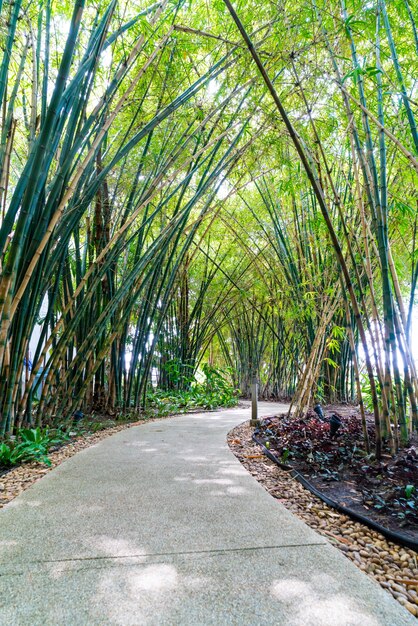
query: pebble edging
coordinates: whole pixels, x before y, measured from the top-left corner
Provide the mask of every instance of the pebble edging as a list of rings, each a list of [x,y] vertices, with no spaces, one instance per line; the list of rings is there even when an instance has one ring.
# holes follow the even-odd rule
[[[340,513],[331,508],[307,490],[288,473],[280,468],[263,454],[260,448],[252,439],[253,430],[247,421],[228,433],[228,443],[232,451],[244,466],[262,485],[266,490],[289,510],[317,532],[324,536],[359,568],[376,581],[414,616],[418,618],[418,556],[414,551],[394,544],[378,533]]]
[[[81,436],[48,455],[51,462],[51,467],[40,463],[29,463],[23,464],[12,469],[2,476],[0,476],[0,509],[10,502],[35,482],[40,479],[50,471],[80,451],[91,446],[108,437],[123,430],[136,426],[166,418],[151,418],[109,427],[91,434]]]
[[[228,443],[231,449],[244,466],[264,487],[275,498],[312,528],[327,538],[358,567],[375,580],[385,589],[413,615],[418,618],[418,555],[413,551],[399,546],[386,540],[382,535],[339,513],[329,507],[306,489],[286,472],[264,456],[259,446],[252,441],[253,430],[246,421],[228,434]],[[87,436],[82,436],[49,455],[51,467],[38,463],[24,464],[11,470],[0,478],[0,509],[47,473],[78,452],[95,444],[109,436],[126,429],[156,420],[147,419],[111,427]]]

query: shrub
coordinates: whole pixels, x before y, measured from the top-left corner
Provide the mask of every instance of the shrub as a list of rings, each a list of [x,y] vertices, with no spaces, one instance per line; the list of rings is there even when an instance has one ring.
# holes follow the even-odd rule
[[[43,429],[42,428],[20,429],[15,439],[3,441],[0,445],[0,465],[7,467],[18,465],[27,462],[39,462],[50,466],[51,462],[48,456],[48,452],[52,446],[60,445],[69,439],[69,436],[60,430],[49,431],[48,429]]]

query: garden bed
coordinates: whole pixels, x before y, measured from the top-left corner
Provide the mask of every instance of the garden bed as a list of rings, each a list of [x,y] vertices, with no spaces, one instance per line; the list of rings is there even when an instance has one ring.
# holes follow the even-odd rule
[[[229,433],[228,442],[231,449],[248,471],[282,504],[315,530],[323,535],[351,560],[359,568],[375,580],[408,610],[413,615],[418,617],[418,556],[414,551],[392,543],[379,533],[353,520],[349,517],[332,509],[302,486],[289,472],[280,468],[263,454],[260,447],[252,439],[254,430],[246,423],[239,426]]]
[[[314,412],[309,412],[305,419],[288,419],[285,415],[264,419],[257,435],[276,456],[304,476],[320,492],[335,502],[394,532],[399,533],[413,541],[418,542],[418,441],[412,440],[394,459],[386,448],[381,461],[376,460],[373,452],[367,454],[364,450],[364,441],[360,417],[352,407],[331,406],[324,409],[324,419],[320,419]],[[329,421],[332,415],[337,415],[342,423],[336,434],[331,438]],[[373,428],[369,423],[368,430],[372,451],[374,441]]]

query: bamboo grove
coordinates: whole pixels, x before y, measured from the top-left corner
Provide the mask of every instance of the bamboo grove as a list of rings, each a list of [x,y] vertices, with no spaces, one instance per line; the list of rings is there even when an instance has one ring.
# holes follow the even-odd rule
[[[104,0],[99,2],[40,0],[0,1],[0,209],[1,213],[0,342],[0,437],[13,433],[23,425],[69,421],[75,410],[134,411],[142,408],[150,385],[171,386],[170,364],[178,364],[185,386],[204,361],[229,369],[235,385],[247,396],[252,378],[257,375],[263,397],[291,397],[291,412],[303,415],[314,400],[359,402],[364,426],[366,409],[373,412],[377,457],[385,439],[394,454],[418,428],[418,380],[413,351],[414,300],[418,276],[418,212],[416,186],[418,172],[417,87],[418,54],[417,15],[407,0],[269,2],[162,0],[153,4]]]

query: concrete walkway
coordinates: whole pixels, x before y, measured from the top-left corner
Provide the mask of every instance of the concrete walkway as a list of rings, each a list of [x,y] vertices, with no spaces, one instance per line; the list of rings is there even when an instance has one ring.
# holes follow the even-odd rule
[[[403,626],[417,621],[321,537],[288,512],[251,477],[230,452],[225,441],[228,430],[249,417],[249,410],[233,409],[220,412],[178,417],[125,430],[74,456],[42,479],[0,512],[0,626],[122,625],[127,626],[273,625],[278,626]],[[280,411],[280,405],[261,404],[262,415]]]

